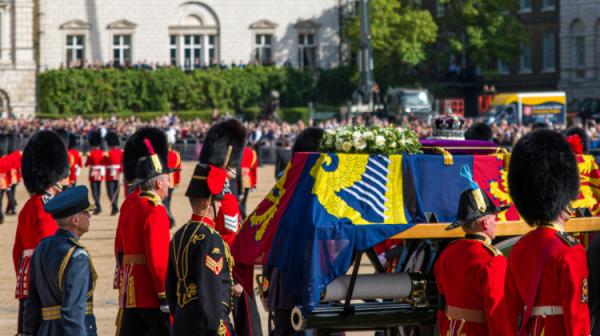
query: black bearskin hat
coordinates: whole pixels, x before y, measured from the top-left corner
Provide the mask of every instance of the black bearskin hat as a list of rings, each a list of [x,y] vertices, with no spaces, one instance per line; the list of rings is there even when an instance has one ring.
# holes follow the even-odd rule
[[[71,133],[69,134],[68,149],[72,149],[76,148],[77,144],[78,137],[75,134]]]
[[[88,135],[88,142],[91,148],[92,147],[100,147],[102,144],[102,137],[99,131],[91,131]]]
[[[565,210],[569,203],[578,197],[580,181],[579,171],[575,156],[565,138],[561,133],[547,129],[541,129],[530,133],[521,138],[514,147],[510,160],[508,175],[509,192],[513,202],[519,213],[528,224],[535,226],[555,220],[561,211]]]
[[[324,132],[323,128],[314,127],[310,127],[305,129],[298,135],[294,144],[292,148],[292,153],[303,152],[317,152],[319,147],[320,142]]]
[[[583,146],[583,154],[588,154],[589,150],[589,139],[585,130],[580,127],[570,127],[564,131],[564,135],[567,137],[574,135],[578,135],[581,140],[581,142]]]
[[[110,131],[106,134],[105,141],[106,139],[106,144],[110,147],[117,147],[120,145],[120,141],[118,136],[115,132],[111,131]]]
[[[68,146],[70,134],[70,132],[66,130],[61,128],[54,131],[61,137],[65,145],[65,148],[69,147]]]
[[[65,144],[59,135],[53,131],[44,130],[34,134],[29,140],[24,149],[22,160],[22,174],[25,186],[30,194],[38,194],[67,177],[69,174],[69,168],[68,157]]]
[[[465,140],[474,140],[493,141],[493,132],[490,126],[484,123],[476,123],[469,127],[466,131],[464,135]]]
[[[221,195],[226,181],[227,168],[235,168],[240,165],[241,157],[246,139],[246,131],[240,122],[234,119],[230,119],[218,123],[212,126],[209,130],[205,139],[200,155],[199,162],[196,166],[191,180],[185,194],[187,197],[206,198],[214,194],[218,199]],[[228,149],[231,145],[232,151],[226,168],[224,166]]]
[[[145,127],[139,129],[128,138],[124,146],[123,159],[123,168],[124,178],[127,183],[132,183],[136,177],[136,167],[139,159],[149,155],[147,146],[144,143],[144,139],[148,139],[152,145],[156,153],[162,162],[163,166],[167,167],[168,157],[168,147],[166,135],[162,130],[152,127]]]
[[[246,139],[246,131],[241,123],[234,119],[230,119],[215,124],[210,128],[204,140],[199,159],[200,163],[213,165],[219,168],[223,166],[228,146],[234,147],[227,167],[236,167],[240,165],[242,152]]]

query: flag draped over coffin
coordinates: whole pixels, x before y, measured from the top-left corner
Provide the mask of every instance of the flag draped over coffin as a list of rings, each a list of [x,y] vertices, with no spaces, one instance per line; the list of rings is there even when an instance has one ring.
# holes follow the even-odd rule
[[[440,222],[451,222],[455,220],[460,195],[468,186],[466,180],[458,175],[463,164],[469,166],[475,180],[497,205],[511,205],[508,192],[506,155],[455,155],[451,165],[446,165],[441,155],[389,155],[300,153],[295,155],[281,178],[252,214],[245,220],[232,249],[237,264],[267,264],[279,268],[284,275],[283,286],[308,310],[319,302],[320,294],[327,284],[348,271],[355,252],[362,251],[394,235],[409,229],[416,224],[425,222],[429,213],[434,213]],[[600,197],[600,174],[592,156],[582,156],[578,158],[582,179],[580,198],[573,204],[592,209],[594,213],[600,212],[597,201]],[[519,220],[516,208],[512,207],[498,215],[500,220]],[[252,284],[246,276],[245,285]]]

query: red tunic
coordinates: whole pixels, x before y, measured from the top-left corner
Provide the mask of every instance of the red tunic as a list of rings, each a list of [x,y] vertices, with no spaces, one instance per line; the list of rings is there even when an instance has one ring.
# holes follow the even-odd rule
[[[226,193],[221,201],[221,206],[215,222],[215,228],[220,234],[225,242],[230,246],[233,242],[237,234],[241,217],[241,213],[239,208],[239,204],[234,194]]]
[[[168,168],[175,169],[179,169],[179,171],[174,172],[170,174],[170,187],[173,188],[178,187],[180,183],[181,179],[181,158],[179,152],[176,151],[172,149],[170,149],[168,153]]]
[[[571,244],[558,236],[557,230],[547,227],[540,227],[525,235],[513,248],[509,257],[505,288],[505,296],[507,319],[505,329],[510,331],[512,335],[516,335],[518,328],[518,318],[523,313],[528,291],[531,286],[531,271],[537,267],[543,267],[541,279],[533,307],[548,306],[561,306],[564,314],[548,316],[532,316],[528,324],[530,335],[537,336],[543,334],[547,336],[560,335],[590,335],[590,320],[587,302],[588,296],[588,288],[587,279],[588,275],[587,260],[584,248],[575,242]],[[560,240],[560,245],[549,258],[545,265],[539,265],[543,249],[553,240]]]
[[[107,155],[105,156],[104,163],[106,167],[106,181],[119,181],[120,175],[122,171],[122,157],[123,151],[118,148],[113,148],[108,151]]]
[[[16,183],[19,183],[21,180],[22,179],[21,174],[21,166],[22,156],[22,152],[18,150],[15,151],[11,153],[11,154],[15,163],[14,169],[16,170]]]
[[[255,151],[250,147],[245,147],[243,151],[241,163],[242,175],[242,185],[244,189],[252,188],[256,188],[257,178],[257,172],[258,166],[257,155]]]
[[[445,297],[448,312],[438,312],[438,324],[442,335],[459,335],[463,336],[480,335],[503,335],[504,311],[501,303],[504,291],[504,283],[506,267],[506,258],[486,241],[465,238],[453,242],[442,252],[434,267],[434,272],[439,293]],[[451,307],[473,311],[479,311],[478,315],[484,317],[485,322],[463,321],[459,315],[451,316]]]
[[[82,160],[80,153],[75,149],[70,149],[68,150],[69,158],[70,169],[69,182],[71,185],[76,184],[78,176],[79,176],[82,168],[83,167]]]
[[[20,299],[27,298],[28,294],[29,264],[32,253],[42,239],[55,234],[58,227],[54,219],[43,209],[44,199],[48,196],[36,195],[30,197],[23,207],[18,216],[18,221],[13,251],[13,260],[15,271],[17,276],[16,297]]]
[[[9,188],[10,186],[11,179],[10,172],[11,174],[10,165],[10,160],[9,156],[4,156],[0,157],[0,190],[5,190]]]
[[[122,268],[120,272],[121,277],[118,282],[119,290],[119,305],[124,308],[156,308],[160,307],[159,298],[165,297],[165,280],[168,262],[170,235],[169,229],[170,225],[169,219],[165,208],[156,194],[148,192],[135,192],[127,196],[121,208],[115,241],[115,250],[119,259],[118,251],[122,252]]]
[[[104,164],[104,160],[105,154],[103,150],[97,149],[92,149],[89,153],[86,160],[85,166],[90,166],[89,177],[90,182],[94,182],[103,181],[105,176],[105,172],[106,168]]]

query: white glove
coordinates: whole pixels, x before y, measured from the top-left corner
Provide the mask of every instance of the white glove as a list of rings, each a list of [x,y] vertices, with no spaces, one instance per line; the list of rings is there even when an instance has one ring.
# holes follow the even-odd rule
[[[378,255],[378,259],[380,263],[383,267],[385,267],[387,263],[388,262],[386,256],[385,258],[385,253],[382,253]]]
[[[170,314],[170,309],[168,305],[161,305],[160,307],[160,311],[167,314]]]

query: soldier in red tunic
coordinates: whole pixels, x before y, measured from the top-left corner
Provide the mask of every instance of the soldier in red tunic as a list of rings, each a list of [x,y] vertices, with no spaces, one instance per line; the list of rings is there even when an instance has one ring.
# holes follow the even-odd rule
[[[227,177],[227,171],[231,168],[235,169],[239,164],[246,131],[240,123],[233,119],[215,124],[209,131],[203,146],[198,163],[186,192],[193,212],[191,220],[176,232],[171,243],[171,250],[167,280],[167,292],[169,305],[173,314],[173,333],[178,336],[193,335],[234,335],[229,318],[233,303],[233,282],[232,275],[233,261],[228,247],[215,227],[214,221],[218,214]],[[239,335],[249,335],[240,331]],[[227,155],[229,148],[232,155]]]
[[[240,199],[240,207],[243,218],[246,216],[246,205],[248,196],[250,191],[256,188],[257,178],[257,172],[258,164],[257,155],[255,151],[250,147],[246,146],[243,151],[241,164],[242,182],[242,195]]]
[[[119,182],[122,169],[121,165],[122,159],[122,151],[119,147],[120,143],[118,135],[115,132],[109,131],[106,136],[106,142],[109,149],[104,162],[106,169],[106,180],[107,194],[111,203],[111,215],[116,215],[119,211]]]
[[[105,159],[105,153],[101,148],[102,142],[102,138],[99,131],[91,131],[88,137],[88,141],[91,148],[86,160],[85,166],[89,167],[89,178],[91,189],[95,204],[94,215],[101,213],[101,204],[100,200],[101,192],[101,184],[104,179],[106,174]]]
[[[179,186],[181,179],[181,157],[179,152],[173,149],[173,140],[169,140],[168,163],[169,168],[176,171],[170,174],[170,185],[168,197],[165,200],[165,207],[167,208],[171,222],[171,229],[175,224],[175,222],[171,212],[170,206],[173,193],[175,188]]]
[[[77,137],[74,133],[70,133],[68,143],[68,152],[70,160],[72,160],[70,167],[69,184],[72,186],[76,185],[78,176],[81,174],[81,170],[83,166],[82,159],[81,155],[77,148]]]
[[[31,196],[19,213],[16,234],[13,249],[13,261],[17,279],[16,292],[16,297],[19,301],[18,333],[22,333],[22,315],[23,304],[28,295],[28,290],[30,259],[33,252],[41,240],[54,234],[58,227],[52,216],[44,211],[44,205],[48,200],[61,191],[59,182],[67,176],[69,171],[66,148],[59,135],[52,131],[40,131],[32,136],[24,149],[23,156],[22,172],[25,186]]]
[[[454,241],[443,250],[434,267],[434,273],[439,293],[445,304],[438,313],[438,324],[441,335],[502,335],[504,316],[502,301],[504,290],[504,282],[506,267],[506,260],[498,250],[490,244],[495,237],[496,213],[502,210],[495,206],[485,191],[480,189],[465,166],[462,174],[469,180],[470,188],[461,194],[456,221],[446,229],[462,228],[465,233],[465,238]]]
[[[17,139],[15,133],[8,133],[8,141],[7,150],[9,159],[10,179],[10,186],[8,192],[8,199],[6,211],[6,214],[11,215],[16,214],[16,209],[17,203],[15,195],[17,186],[21,179],[21,158],[22,154],[20,150],[17,150],[16,145]]]
[[[168,260],[170,235],[168,214],[161,201],[168,195],[170,169],[166,166],[163,158],[167,157],[166,135],[158,129],[141,129],[129,139],[125,147],[124,159],[126,178],[131,179],[131,167],[127,166],[134,161],[134,156],[139,156],[135,168],[135,179],[130,182],[130,187],[140,189],[128,195],[122,206],[115,238],[115,251],[118,262],[120,279],[118,280],[120,313],[117,320],[118,335],[145,335],[150,331],[155,335],[170,335],[169,311],[165,293],[165,280]],[[141,156],[143,147],[145,153]]]
[[[509,191],[514,204],[521,216],[534,230],[523,236],[513,248],[508,259],[505,288],[505,299],[507,319],[504,329],[511,335],[581,336],[590,334],[590,319],[587,305],[588,299],[588,271],[585,251],[581,244],[572,236],[564,231],[563,225],[573,214],[568,204],[578,198],[580,178],[576,159],[567,142],[561,134],[550,130],[541,129],[525,135],[515,146],[511,156],[508,175]]]

